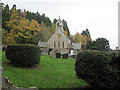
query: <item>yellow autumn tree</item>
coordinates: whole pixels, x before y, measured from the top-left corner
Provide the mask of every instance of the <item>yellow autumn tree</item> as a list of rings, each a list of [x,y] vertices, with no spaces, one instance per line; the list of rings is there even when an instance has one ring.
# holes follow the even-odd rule
[[[81,45],[82,49],[86,49],[89,42],[90,40],[91,42],[91,38],[84,35],[82,35],[78,32],[76,32],[76,35],[75,33],[74,38],[75,42],[80,42],[82,46]]]
[[[37,32],[41,31],[40,30],[40,25],[36,20],[32,20],[30,21],[23,16],[25,16],[25,12],[22,12],[23,15],[21,16],[19,16],[17,10],[13,9],[11,13],[11,16],[9,21],[7,21],[7,26],[9,26],[11,28],[9,33],[7,35],[8,43],[25,43],[26,39],[31,38],[35,35],[37,35]]]
[[[5,23],[7,23],[7,27],[11,28],[10,29],[8,35],[7,33],[8,44],[11,43],[16,43],[15,38],[14,39],[15,35],[14,33],[18,32],[17,31],[16,26],[18,26],[18,22],[20,19],[21,18],[18,14],[17,10],[13,9],[12,9],[10,14],[11,14],[10,20]]]
[[[70,40],[73,42],[75,42],[74,35],[70,35]]]

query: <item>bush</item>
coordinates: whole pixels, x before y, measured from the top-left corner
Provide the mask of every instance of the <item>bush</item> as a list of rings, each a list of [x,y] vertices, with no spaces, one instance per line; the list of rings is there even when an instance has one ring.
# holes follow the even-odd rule
[[[118,54],[117,53],[113,53],[102,51],[82,51],[78,53],[76,59],[75,70],[78,77],[79,78],[83,79],[89,83],[92,87],[110,87],[115,88],[119,85],[118,82],[119,84],[118,77],[118,68],[117,70],[115,62],[112,62],[116,60]]]
[[[33,67],[34,65],[39,63],[40,61],[41,51],[39,46],[28,44],[16,44],[12,45],[8,45],[6,51],[5,56],[6,54],[6,56],[11,62],[14,66],[25,67]]]
[[[117,61],[118,69],[120,72],[120,52],[117,58]]]
[[[67,59],[68,58],[68,54],[62,54],[62,59]]]

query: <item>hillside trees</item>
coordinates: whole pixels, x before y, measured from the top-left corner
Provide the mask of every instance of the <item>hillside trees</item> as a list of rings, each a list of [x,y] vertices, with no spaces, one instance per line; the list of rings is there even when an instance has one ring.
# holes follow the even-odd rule
[[[18,15],[18,11],[16,9],[12,9],[11,14],[10,20],[8,21],[7,22],[7,26],[10,27],[10,31],[7,35],[7,38],[9,42],[7,43],[24,43],[28,41],[26,40],[31,38],[35,35],[37,35],[37,32],[40,31],[40,27],[39,23],[35,20],[31,19],[33,20],[30,21],[24,17],[23,17],[22,17]],[[24,16],[24,12],[23,11],[23,16]]]
[[[25,43],[38,44],[39,40],[42,41],[48,41],[49,39],[54,33],[55,32],[57,19],[53,19],[53,24],[48,16],[47,18],[45,14],[43,14],[42,15],[38,12],[34,13],[34,12],[24,10],[24,11],[20,9],[16,9],[16,5],[13,5],[12,10],[11,8],[10,10],[8,5],[4,6],[3,7],[3,25],[4,41],[6,41],[2,43],[6,44],[15,43]],[[83,30],[81,34],[77,32],[76,33],[75,35],[71,35],[68,27],[67,20],[66,22],[63,18],[62,23],[63,21],[63,27],[65,35],[73,42],[80,42],[82,45],[82,49],[90,49],[92,44],[90,44],[92,41],[90,33],[88,29],[84,30]],[[6,38],[5,36],[6,34]],[[6,31],[8,32],[5,32]]]
[[[90,33],[88,29],[84,30],[83,30],[81,34],[82,35],[84,35],[88,37],[91,37]]]
[[[39,12],[33,13],[35,12],[26,11],[26,18],[28,18],[30,20],[34,19],[35,20],[40,24],[43,22],[46,26],[51,26],[52,24],[51,19],[50,21],[49,17],[46,17],[45,14],[40,15],[40,13]]]
[[[92,42],[91,36],[89,30],[87,29],[85,30],[83,30],[81,34],[81,35],[85,36],[87,41],[86,40],[87,44],[85,48],[88,49],[89,49],[89,47]]]
[[[91,48],[89,49],[97,50],[106,51],[110,50],[110,48],[109,41],[105,38],[98,38],[92,42],[89,47]]]
[[[5,35],[6,35],[6,38],[8,42],[7,41],[8,45],[10,43],[31,43],[36,44],[39,40],[43,41],[47,41],[54,32],[55,32],[56,24],[57,19],[54,19],[53,24],[51,21],[48,16],[47,18],[45,15],[45,14],[40,15],[39,11],[38,13],[37,11],[36,13],[24,10],[24,11],[20,9],[16,9],[16,5],[13,5],[13,6],[10,10],[8,5],[4,6],[3,7],[3,26],[2,28],[6,31],[7,31]],[[41,28],[41,31],[38,31],[36,35],[35,31],[33,36],[33,31],[31,30],[36,29],[35,27],[36,27],[35,25],[31,26],[31,24],[33,24],[34,22],[37,26],[37,28],[42,27]],[[66,30],[65,31],[68,30],[67,22],[64,19],[64,25],[67,25],[65,26],[64,26]],[[68,32],[70,31],[67,31],[67,36],[68,34]],[[38,26],[37,24],[39,24],[39,27]],[[45,34],[47,35],[44,35]]]
[[[83,30],[81,34],[78,32],[77,31],[75,35],[70,35],[70,40],[73,42],[77,42],[81,43],[81,48],[84,49],[88,49],[89,47],[89,43],[90,45],[92,41],[90,33],[88,29],[84,30]]]
[[[6,29],[4,30],[9,30],[9,27],[6,26],[6,21],[9,21],[10,17],[10,10],[8,4],[4,7],[3,5],[2,10],[2,28]]]
[[[67,32],[68,36],[70,36],[70,32],[66,21],[64,19],[62,20],[63,24],[63,29]]]
[[[7,38],[7,31],[5,29],[1,29],[2,33],[2,44],[5,45],[6,45],[8,41]]]
[[[83,49],[87,49],[87,47],[89,43],[89,42],[93,41],[91,39],[91,37],[87,37],[86,35],[83,35],[78,32],[75,32],[77,33],[73,36],[71,36],[71,40],[74,42],[80,42],[81,44],[81,48]]]

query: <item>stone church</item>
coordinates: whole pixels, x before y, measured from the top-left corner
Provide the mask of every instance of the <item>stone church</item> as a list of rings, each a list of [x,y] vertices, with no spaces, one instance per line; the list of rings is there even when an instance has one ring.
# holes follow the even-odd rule
[[[74,41],[74,43],[70,41],[68,37],[64,34],[63,25],[63,24],[60,18],[59,18],[56,23],[56,31],[55,32],[47,42],[43,42],[39,41],[38,46],[40,46],[42,51],[44,52],[42,53],[46,53],[49,54],[51,50],[52,51],[53,50],[57,53],[65,54],[72,55],[76,55],[77,53],[81,48],[81,43],[75,43]]]

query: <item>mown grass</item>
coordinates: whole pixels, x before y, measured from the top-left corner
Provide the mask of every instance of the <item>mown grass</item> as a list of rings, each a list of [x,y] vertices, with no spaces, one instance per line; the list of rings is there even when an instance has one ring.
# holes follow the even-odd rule
[[[18,68],[14,67],[10,64],[9,63],[8,65],[9,61],[5,56],[5,52],[3,52],[2,55],[2,65],[4,69],[3,72],[3,76],[7,76],[9,80],[13,82],[13,84],[17,86],[18,87],[23,88],[27,88],[33,86],[35,86],[39,88],[71,88],[84,87],[89,85],[84,81],[82,79],[78,79],[75,72],[75,60],[72,60],[72,58],[65,59],[61,59],[51,58],[47,55],[43,56],[41,56],[41,60],[39,66],[41,68],[35,69],[37,68]]]

